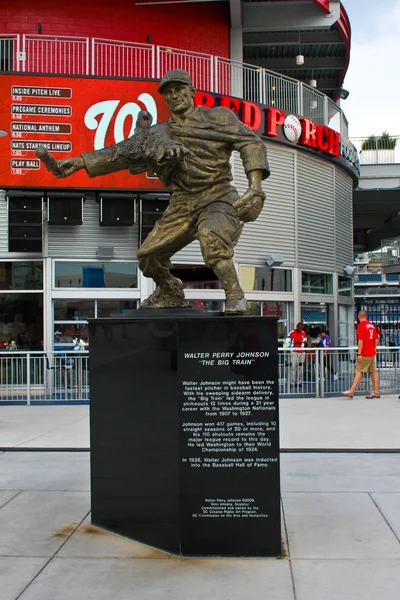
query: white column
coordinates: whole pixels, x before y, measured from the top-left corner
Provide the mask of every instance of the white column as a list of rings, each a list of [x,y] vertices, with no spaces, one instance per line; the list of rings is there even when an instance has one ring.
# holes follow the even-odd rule
[[[243,62],[243,36],[242,27],[236,27],[230,29],[230,58],[235,61],[239,62]]]
[[[293,281],[294,303],[294,326],[301,321],[301,304],[300,299],[302,291],[301,288],[301,269],[295,267],[293,270]]]
[[[339,335],[338,326],[338,295],[339,289],[338,278],[338,274],[334,272],[333,277],[333,291],[334,295],[333,314],[333,321],[330,325],[330,336],[332,339],[332,345],[337,345],[338,341],[338,333]]]
[[[54,331],[53,307],[52,304],[52,284],[53,280],[52,271],[52,259],[48,258],[43,258],[43,335],[44,351],[50,351],[53,349]]]

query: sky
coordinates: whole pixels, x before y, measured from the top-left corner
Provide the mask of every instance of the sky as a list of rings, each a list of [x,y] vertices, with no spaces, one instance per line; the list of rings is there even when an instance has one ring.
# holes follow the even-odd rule
[[[350,63],[343,85],[350,93],[349,97],[340,103],[349,123],[349,138],[366,137],[373,134],[378,135],[387,130],[390,135],[400,136],[400,0],[341,0],[349,18],[352,29]]]

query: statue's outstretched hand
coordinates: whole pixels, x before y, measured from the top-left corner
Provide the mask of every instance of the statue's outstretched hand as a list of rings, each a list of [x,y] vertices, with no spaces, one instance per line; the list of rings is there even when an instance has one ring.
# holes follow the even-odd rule
[[[56,160],[47,150],[43,145],[36,148],[36,155],[45,166],[47,170],[54,174],[58,178],[62,178],[67,177],[78,170],[84,167],[84,163],[82,157],[68,158],[60,160]]]
[[[237,201],[233,203],[233,206],[237,211],[239,219],[244,222],[250,222],[255,221],[261,212],[264,204],[265,195],[262,191],[249,188]]]

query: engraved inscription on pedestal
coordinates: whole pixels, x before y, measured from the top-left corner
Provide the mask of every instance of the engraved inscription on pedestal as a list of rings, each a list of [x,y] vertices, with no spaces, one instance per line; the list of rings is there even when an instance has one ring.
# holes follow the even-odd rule
[[[190,554],[193,546],[214,545],[216,554],[228,555],[235,554],[237,548],[245,546],[249,555],[273,555],[273,547],[279,555],[279,457],[278,412],[276,388],[276,346],[265,347],[265,330],[256,323],[252,323],[241,340],[233,341],[233,349],[226,350],[221,342],[226,336],[209,331],[215,342],[206,350],[207,330],[197,345],[194,338],[184,343],[181,336],[181,351],[179,359],[179,373],[184,376],[182,380],[181,428],[181,467],[183,527],[182,552]],[[246,345],[247,338],[253,341],[248,349],[235,350],[235,345]],[[253,350],[255,342],[259,348]],[[271,321],[266,327],[274,325]]]

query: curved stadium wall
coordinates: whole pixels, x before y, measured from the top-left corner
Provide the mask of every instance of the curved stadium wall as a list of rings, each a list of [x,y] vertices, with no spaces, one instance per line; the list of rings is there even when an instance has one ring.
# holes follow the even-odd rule
[[[343,291],[343,268],[352,262],[352,177],[348,171],[328,158],[308,152],[298,146],[283,144],[268,138],[266,142],[272,175],[264,184],[267,200],[262,214],[256,222],[246,225],[236,250],[235,259],[252,311],[263,314],[278,314],[281,322],[280,337],[299,320],[323,322],[329,326],[334,342],[345,345],[351,342],[352,320],[352,299],[347,286]],[[38,34],[39,28],[43,36],[87,36],[154,44],[229,57],[229,24],[228,5],[214,2],[182,6],[178,4],[142,7],[119,0],[110,5],[102,0],[83,4],[73,0],[65,7],[49,2],[16,0],[11,7],[0,7],[0,31],[21,34]],[[42,294],[43,316],[42,336],[47,348],[52,348],[54,327],[76,333],[73,320],[78,321],[83,333],[87,316],[106,316],[102,306],[109,303],[111,312],[126,304],[130,308],[151,292],[151,284],[139,275],[135,286],[119,287],[76,287],[73,280],[60,287],[56,277],[58,264],[71,262],[99,265],[99,248],[113,248],[109,263],[128,264],[135,263],[140,236],[139,223],[127,228],[102,227],[99,223],[99,195],[94,191],[86,191],[83,206],[83,226],[65,226],[45,225],[45,253],[41,255],[8,252],[8,207],[5,201],[0,202],[0,258],[3,267],[6,262],[43,261],[43,287],[34,291],[38,297]],[[222,309],[222,292],[210,286],[189,283],[187,294],[193,303],[211,309]],[[290,282],[280,286],[261,283],[256,273],[269,273],[264,259],[271,254],[281,254],[285,261],[274,273],[290,272]],[[194,269],[203,262],[198,245],[194,243],[174,257],[174,264]],[[246,188],[246,180],[239,156],[232,156],[233,181],[240,193]],[[304,274],[331,278],[331,287],[307,286]],[[3,287],[3,299],[31,292],[28,282],[24,288]],[[30,324],[22,313],[15,327],[22,330]],[[0,343],[10,330],[4,327],[0,332]],[[95,308],[85,309],[91,302]],[[5,190],[0,193],[4,200]]]

